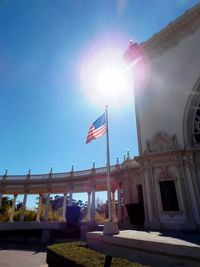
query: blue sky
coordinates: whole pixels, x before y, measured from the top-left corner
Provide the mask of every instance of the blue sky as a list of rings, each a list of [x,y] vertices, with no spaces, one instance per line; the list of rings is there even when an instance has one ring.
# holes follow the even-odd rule
[[[68,1],[36,0],[1,0],[0,5],[0,113],[1,131],[0,146],[1,150],[0,173],[4,173],[7,167],[9,174],[26,174],[31,167],[32,173],[47,173],[53,165],[53,172],[64,172],[70,170],[73,163],[75,170],[92,168],[93,159],[98,167],[105,165],[105,138],[103,137],[87,145],[85,141],[90,124],[104,112],[104,106],[94,102],[88,101],[80,77],[81,68],[86,55],[97,42],[96,55],[102,38],[108,46],[120,46],[119,55],[123,63],[122,54],[127,48],[129,39],[133,39],[138,42],[143,42],[187,10],[199,2],[195,0],[151,0],[125,0],[121,1],[103,0],[99,1],[79,0]],[[111,163],[114,164],[118,155],[121,162],[124,154],[128,148],[132,157],[137,155],[137,144],[133,100],[132,98],[124,105],[114,109],[110,108],[110,143]]]

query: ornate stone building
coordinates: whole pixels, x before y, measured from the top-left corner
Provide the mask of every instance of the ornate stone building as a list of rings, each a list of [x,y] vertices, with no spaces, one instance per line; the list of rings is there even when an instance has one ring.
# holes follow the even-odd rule
[[[114,206],[116,209],[115,196],[117,192],[117,217],[119,222],[124,222],[128,216],[126,209],[122,210],[124,205],[132,203],[137,205],[144,206],[145,224],[146,229],[200,229],[200,223],[200,4],[198,4],[147,41],[139,45],[131,43],[123,58],[133,67],[134,94],[138,139],[139,155],[132,160],[127,156],[123,163],[111,166],[111,186]],[[42,197],[46,193],[45,213],[44,220],[48,221],[48,214],[50,195],[63,193],[63,221],[66,217],[67,196],[69,193],[69,205],[72,205],[72,193],[88,192],[88,221],[95,221],[95,192],[107,190],[106,168],[95,168],[94,163],[92,169],[74,172],[73,167],[70,173],[52,173],[52,168],[49,174],[33,175],[29,171],[27,175],[14,176],[6,174],[0,177],[0,206],[4,194],[13,194],[13,202],[9,220],[13,222],[17,194],[24,194],[23,204],[24,210],[26,206],[27,196],[31,194],[39,194],[39,200],[36,220],[40,221],[40,209]],[[19,220],[24,221],[23,211]],[[117,218],[113,207],[113,218]],[[137,217],[137,214],[133,212],[133,216]]]
[[[138,138],[139,154],[135,159],[139,164],[139,170],[138,175],[132,177],[132,191],[137,191],[138,184],[142,185],[145,214],[145,227],[153,229],[200,229],[200,4],[198,4],[158,33],[148,40],[140,45],[130,43],[128,50],[124,53],[124,59],[130,64],[139,57],[139,61],[135,64],[133,73],[134,77],[134,82],[135,104]],[[133,199],[134,192],[126,194],[126,190],[124,187],[124,193],[126,196],[126,202],[139,202]]]

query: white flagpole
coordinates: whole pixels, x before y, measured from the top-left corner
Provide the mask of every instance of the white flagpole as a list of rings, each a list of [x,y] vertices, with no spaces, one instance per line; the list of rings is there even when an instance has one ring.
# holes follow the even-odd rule
[[[105,110],[106,126],[106,146],[107,162],[107,191],[108,207],[108,220],[111,221],[112,221],[112,214],[111,197],[111,189],[110,172],[110,159],[109,142],[109,135],[108,118],[108,106],[106,106]]]
[[[108,223],[107,221],[104,225],[104,229],[103,234],[106,235],[114,235],[119,234],[119,230],[117,224],[113,222],[112,214],[111,199],[111,190],[110,171],[110,161],[109,142],[109,138],[108,119],[108,107],[107,105],[105,110],[106,128],[106,145],[107,163],[107,189],[108,207]]]

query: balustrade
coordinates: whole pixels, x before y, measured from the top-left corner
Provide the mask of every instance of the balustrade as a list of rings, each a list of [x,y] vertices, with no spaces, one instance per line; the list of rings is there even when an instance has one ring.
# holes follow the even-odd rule
[[[75,176],[82,176],[91,175],[92,174],[92,170],[90,169],[91,170],[86,170],[75,172],[72,174]]]
[[[6,180],[26,180],[27,176],[25,175],[8,175],[10,176],[6,176]]]
[[[101,174],[102,173],[103,174],[104,172],[106,176],[107,168],[105,167],[101,167],[103,168],[96,168],[95,170],[96,174]]]
[[[42,179],[40,180],[48,179],[49,178],[49,174],[44,174],[40,175],[31,175],[31,179]]]
[[[66,206],[72,206],[73,198],[72,199],[73,193],[80,192],[80,189],[87,190],[88,184],[88,177],[93,184],[95,180],[95,185],[92,190],[87,192],[88,196],[87,211],[87,221],[95,221],[95,195],[96,191],[102,191],[102,189],[106,190],[107,186],[106,181],[106,167],[98,168],[95,167],[94,161],[91,169],[80,171],[74,172],[74,168],[73,166],[71,172],[61,173],[53,173],[52,167],[51,170],[48,174],[31,174],[31,170],[25,175],[8,175],[6,170],[5,174],[0,177],[0,187],[2,184],[2,189],[0,195],[0,207],[2,200],[3,194],[10,194],[12,187],[14,190],[14,196],[10,213],[9,221],[13,222],[14,213],[15,209],[17,194],[24,194],[21,212],[20,217],[20,221],[23,222],[25,214],[27,199],[28,196],[26,192],[30,194],[39,194],[39,198],[37,211],[36,216],[36,221],[40,222],[42,207],[43,194],[47,194],[45,203],[44,208],[44,221],[48,221],[49,208],[50,204],[50,192],[59,194],[59,193],[63,192],[63,196],[62,213],[63,221],[66,221]],[[117,190],[118,206],[118,219],[120,222],[122,218],[121,201],[121,190],[120,186]],[[112,218],[116,220],[115,194],[113,191],[112,204],[112,211],[113,209]],[[114,176],[114,172],[120,169],[121,165],[118,162],[118,164],[110,167],[114,180],[119,178]],[[63,191],[67,188],[68,191],[69,189],[69,193]],[[55,182],[56,178],[61,179]],[[99,176],[96,178],[97,175],[101,175],[102,179]],[[67,203],[67,198],[69,195],[68,204]],[[85,180],[87,184],[83,184]],[[89,187],[92,185],[90,183]],[[15,182],[20,181],[17,183]]]
[[[70,177],[70,172],[65,172],[67,173],[53,173],[52,176],[53,179],[56,179],[59,178],[57,179],[61,178],[65,178]]]

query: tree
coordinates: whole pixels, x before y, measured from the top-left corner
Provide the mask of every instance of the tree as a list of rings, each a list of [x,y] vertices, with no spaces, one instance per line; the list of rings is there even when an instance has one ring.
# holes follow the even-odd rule
[[[12,204],[12,200],[9,199],[9,197],[5,196],[2,199],[2,200],[0,208],[0,221],[7,221],[9,218],[9,209],[11,208]]]

